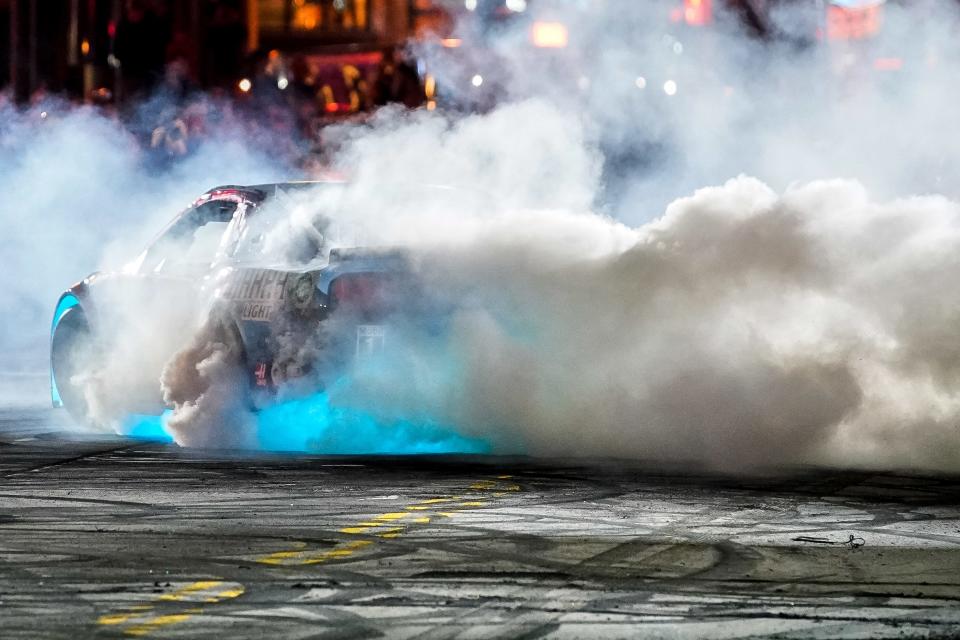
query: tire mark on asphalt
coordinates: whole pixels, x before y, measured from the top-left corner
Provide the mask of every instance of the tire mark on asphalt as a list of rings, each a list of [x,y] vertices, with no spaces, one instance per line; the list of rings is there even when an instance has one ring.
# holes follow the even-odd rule
[[[27,468],[5,473],[1,477],[5,479],[21,475],[26,475],[43,471],[48,469],[71,464],[83,460],[97,457],[98,456],[117,452],[134,447],[133,443],[126,444],[105,449],[99,449],[67,458]]]
[[[48,495],[18,494],[2,493],[0,498],[14,499],[19,500],[33,500],[41,502],[71,502],[87,504],[95,504],[113,506],[156,509],[163,511],[173,511],[176,507],[165,505],[160,505],[153,503],[99,499],[68,496]]]

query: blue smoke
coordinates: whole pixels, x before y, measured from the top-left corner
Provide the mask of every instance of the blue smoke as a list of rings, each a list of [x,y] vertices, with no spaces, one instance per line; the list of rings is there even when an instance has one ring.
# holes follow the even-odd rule
[[[117,430],[119,434],[135,439],[148,441],[172,443],[174,438],[165,428],[166,420],[172,412],[168,410],[159,416],[136,414],[128,416],[121,422]]]
[[[368,454],[391,455],[458,453],[489,453],[492,447],[484,441],[460,436],[451,428],[432,423],[401,420],[383,421],[360,409],[334,406],[326,393],[319,393],[304,399],[286,401],[260,411],[257,416],[257,435],[261,449],[269,451],[301,451],[326,454]]]
[[[304,452],[321,454],[370,455],[446,454],[455,453],[483,454],[491,451],[490,444],[482,440],[462,437],[451,428],[427,422],[416,422],[405,420],[381,420],[360,409],[335,406],[326,393],[319,393],[306,398],[286,401],[259,411],[256,415],[256,446],[259,450],[277,452]],[[173,437],[166,428],[166,421],[172,413],[168,410],[159,416],[130,415],[120,424],[119,433],[131,438],[156,442],[173,442]]]

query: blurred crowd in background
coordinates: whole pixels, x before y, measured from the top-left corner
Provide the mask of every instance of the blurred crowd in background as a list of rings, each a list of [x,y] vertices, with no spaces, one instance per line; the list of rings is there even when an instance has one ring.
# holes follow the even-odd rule
[[[331,123],[361,120],[379,106],[397,103],[414,109],[428,102],[421,73],[405,46],[405,37],[374,31],[368,11],[393,3],[382,0],[338,0],[334,2],[215,0],[192,2],[173,0],[52,0],[43,3],[0,0],[0,30],[9,26],[12,45],[1,53],[11,70],[10,77],[0,79],[0,114],[9,115],[6,127],[0,124],[0,139],[12,120],[40,124],[54,120],[80,105],[120,123],[143,150],[144,161],[160,168],[188,155],[206,140],[242,132],[245,143],[288,165],[309,171],[326,161],[320,132]]]
[[[615,0],[185,0],[0,0],[0,29],[11,33],[10,47],[0,47],[0,59],[11,71],[0,85],[0,113],[16,108],[26,120],[54,118],[72,106],[84,104],[121,123],[142,148],[147,161],[161,167],[189,154],[206,139],[242,131],[247,141],[288,164],[310,171],[325,164],[330,151],[323,132],[332,123],[363,120],[378,107],[394,103],[407,108],[481,110],[492,108],[509,79],[497,78],[507,65],[493,40],[518,24],[529,34],[528,49],[512,49],[512,56],[529,58],[530,77],[548,75],[555,86],[568,81],[571,92],[596,91],[599,84],[562,56],[579,25],[568,24],[550,10],[576,3],[579,11],[617,13]],[[674,69],[680,54],[695,66],[694,35],[731,22],[747,37],[781,41],[800,48],[823,42],[844,44],[837,66],[846,65],[843,72],[899,74],[906,61],[859,44],[874,42],[882,29],[885,0],[649,0],[663,20],[668,60],[662,69]],[[628,72],[618,83],[676,102],[680,70],[658,78]],[[439,81],[424,58],[446,56],[448,73]],[[770,17],[791,9],[788,32]],[[738,88],[722,82],[717,94],[729,98]],[[700,84],[697,99],[711,100],[708,86]],[[709,62],[709,52],[701,53],[702,64]]]

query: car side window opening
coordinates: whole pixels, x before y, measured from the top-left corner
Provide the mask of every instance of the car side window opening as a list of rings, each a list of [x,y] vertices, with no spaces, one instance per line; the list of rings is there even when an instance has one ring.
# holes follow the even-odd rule
[[[330,221],[324,213],[327,209],[327,199],[319,197],[322,193],[312,192],[310,201],[276,196],[268,202],[257,207],[254,215],[246,215],[239,230],[239,238],[233,257],[236,262],[272,266],[285,266],[304,265],[325,257],[328,246],[326,234]]]
[[[151,245],[140,268],[140,273],[151,273],[187,274],[209,269],[221,249],[232,221],[238,209],[238,203],[226,200],[212,200],[187,210]]]

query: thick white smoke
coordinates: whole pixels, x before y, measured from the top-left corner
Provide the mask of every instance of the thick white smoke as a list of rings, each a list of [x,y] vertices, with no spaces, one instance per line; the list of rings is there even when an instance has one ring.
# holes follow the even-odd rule
[[[557,213],[518,214],[509,222],[493,220],[453,253],[437,245],[421,267],[437,291],[469,303],[457,314],[447,340],[413,344],[410,352],[353,388],[350,402],[377,406],[388,415],[421,415],[467,428],[468,432],[539,454],[594,454],[691,461],[728,468],[800,463],[955,469],[960,461],[960,362],[953,335],[960,317],[960,301],[949,286],[959,275],[960,211],[954,203],[935,197],[872,203],[859,183],[847,181],[813,182],[778,195],[758,180],[742,177],[675,202],[663,217],[632,232],[604,219]],[[580,242],[556,250],[565,229]]]
[[[454,123],[423,115],[400,123],[392,118],[358,138],[342,155],[356,178],[343,197],[338,219],[366,229],[369,244],[411,247],[419,259],[419,273],[434,295],[455,302],[451,332],[439,338],[401,329],[393,359],[362,373],[335,400],[372,410],[385,419],[416,418],[454,425],[507,451],[517,447],[535,454],[591,454],[682,460],[730,469],[796,463],[955,469],[960,462],[960,348],[952,347],[960,302],[949,284],[960,276],[960,208],[940,195],[874,202],[861,184],[852,180],[814,181],[775,191],[757,179],[742,176],[674,201],[664,214],[634,229],[586,209],[599,182],[599,159],[586,143],[580,119],[542,101],[528,101]],[[459,185],[452,192],[424,190],[423,184]]]
[[[260,182],[290,177],[290,169],[251,146],[247,129],[240,123],[228,124],[186,159],[168,170],[159,171],[150,165],[126,128],[94,109],[51,100],[23,111],[0,102],[0,224],[3,230],[4,269],[0,270],[0,306],[4,311],[0,326],[0,349],[5,369],[0,375],[0,403],[35,404],[48,402],[48,357],[50,320],[58,294],[93,271],[117,269],[133,257],[178,212],[209,187],[230,182]],[[138,301],[131,301],[124,310],[129,318],[144,317]],[[144,348],[138,333],[123,349],[132,354]],[[121,367],[138,369],[139,363],[125,361]]]
[[[392,355],[377,368],[354,370],[354,382],[331,391],[333,402],[363,409],[387,421],[402,419],[447,424],[492,443],[495,450],[680,460],[732,469],[795,463],[955,469],[960,468],[960,348],[954,347],[960,300],[950,285],[960,276],[960,230],[953,167],[958,137],[952,111],[958,58],[950,34],[957,12],[943,4],[909,11],[889,6],[883,40],[872,43],[794,45],[757,43],[721,23],[709,34],[670,27],[658,3],[593,3],[590,10],[542,4],[571,27],[571,41],[559,65],[573,80],[557,79],[557,60],[529,56],[524,31],[508,31],[497,42],[506,94],[501,106],[483,115],[457,116],[386,109],[369,124],[327,132],[327,142],[341,146],[335,161],[352,179],[331,215],[373,245],[407,247],[431,293],[452,305],[448,332],[430,335],[397,321]],[[179,440],[187,444],[243,443],[248,435],[226,437],[223,427],[249,417],[235,400],[236,382],[220,342],[200,336],[166,369],[165,384]],[[427,52],[427,69],[452,83],[459,67]],[[883,75],[873,63],[878,56],[900,58],[903,70]],[[778,24],[788,32],[807,16],[776,14]]]

